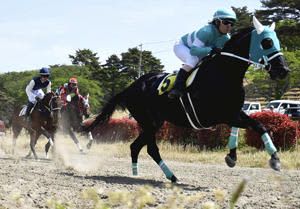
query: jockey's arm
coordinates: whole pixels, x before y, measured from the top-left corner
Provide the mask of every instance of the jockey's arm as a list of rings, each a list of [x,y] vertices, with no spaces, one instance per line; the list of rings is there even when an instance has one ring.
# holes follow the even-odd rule
[[[197,31],[194,39],[190,48],[190,54],[193,56],[203,57],[208,55],[211,51],[212,49],[209,44],[210,43],[212,42],[210,40],[212,35],[209,29],[207,31],[205,27]]]
[[[190,53],[192,56],[196,56],[203,57],[208,55],[212,49],[211,47],[205,47],[203,48],[195,46],[192,46],[190,49]]]
[[[79,90],[77,86],[74,92],[76,95],[79,95]]]
[[[32,96],[33,97],[38,96],[32,92],[33,88],[35,84],[34,80],[29,81],[31,82],[26,86],[26,93],[28,96]]]
[[[49,81],[49,85],[48,83],[46,90],[46,93],[50,93],[51,91],[51,81]]]

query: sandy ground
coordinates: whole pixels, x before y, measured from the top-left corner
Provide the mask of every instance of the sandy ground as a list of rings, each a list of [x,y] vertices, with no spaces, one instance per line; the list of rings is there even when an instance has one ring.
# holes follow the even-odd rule
[[[93,204],[86,202],[81,195],[90,188],[96,189],[101,200],[105,202],[109,201],[109,193],[116,191],[129,191],[135,193],[139,188],[151,185],[151,196],[155,198],[154,203],[146,205],[146,208],[160,208],[170,205],[170,200],[186,208],[203,208],[206,203],[212,201],[221,208],[228,208],[231,193],[235,190],[241,181],[246,178],[248,183],[234,208],[252,208],[256,209],[265,208],[300,208],[300,171],[284,170],[278,172],[261,168],[245,168],[239,167],[229,168],[224,165],[212,165],[196,163],[187,163],[171,161],[165,161],[180,181],[176,186],[179,190],[179,195],[174,195],[174,189],[166,184],[168,181],[158,166],[150,159],[140,159],[139,164],[139,178],[131,175],[131,161],[128,152],[128,158],[117,158],[99,148],[101,144],[96,145],[84,155],[80,154],[76,147],[69,138],[62,136],[56,140],[56,144],[50,155],[50,159],[46,159],[43,150],[45,139],[39,141],[37,147],[39,160],[29,159],[24,158],[29,148],[27,143],[29,139],[24,136],[19,139],[15,155],[10,154],[11,144],[9,137],[0,139],[1,146],[0,155],[0,208],[60,208],[50,203],[56,202],[69,208],[94,208]],[[221,193],[224,197],[224,201],[218,202],[216,196]],[[190,197],[200,197],[193,202],[186,201]],[[120,204],[111,208],[129,208]],[[84,146],[87,141],[81,141]]]

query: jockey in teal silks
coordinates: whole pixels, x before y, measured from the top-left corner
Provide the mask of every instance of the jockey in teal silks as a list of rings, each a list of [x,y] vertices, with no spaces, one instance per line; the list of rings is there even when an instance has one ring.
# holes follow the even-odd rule
[[[178,41],[174,44],[174,51],[176,55],[180,60],[184,62],[183,67],[179,71],[175,83],[174,87],[168,95],[170,99],[182,97],[185,89],[186,80],[189,76],[189,72],[194,68],[201,59],[211,53],[220,53],[221,49],[230,38],[230,35],[228,34],[232,28],[236,20],[236,15],[234,11],[230,9],[219,9],[214,13],[212,22],[196,31],[185,35]]]
[[[51,92],[51,82],[48,78],[50,74],[50,70],[47,68],[42,68],[39,73],[40,75],[40,77],[36,77],[32,79],[26,87],[26,93],[28,97],[29,102],[28,102],[26,111],[25,116],[25,121],[29,122],[29,115],[31,110],[35,103],[37,99],[43,99],[44,95],[44,93],[42,90],[43,88],[47,88],[46,91],[47,93]]]

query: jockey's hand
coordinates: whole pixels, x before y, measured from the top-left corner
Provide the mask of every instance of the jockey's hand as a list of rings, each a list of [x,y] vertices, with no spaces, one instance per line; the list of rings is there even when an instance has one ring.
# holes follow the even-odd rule
[[[41,99],[41,97],[40,99],[37,95],[35,98],[35,99],[38,103]]]
[[[216,54],[218,55],[219,54],[223,51],[222,50],[221,48],[213,47],[212,48],[212,49],[210,53],[211,55]]]

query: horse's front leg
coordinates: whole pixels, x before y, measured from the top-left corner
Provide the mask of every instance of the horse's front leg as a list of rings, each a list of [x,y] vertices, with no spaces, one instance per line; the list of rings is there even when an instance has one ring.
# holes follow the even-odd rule
[[[225,160],[226,164],[230,167],[234,167],[236,164],[237,158],[236,149],[238,145],[238,140],[239,128],[236,127],[232,127],[228,144],[229,150],[230,148],[230,153],[226,155]]]
[[[74,133],[71,129],[71,127],[69,127],[67,131],[68,131],[69,134],[79,150],[82,154],[85,154],[85,152],[81,146],[77,138]]]
[[[91,132],[92,131],[88,132],[89,140],[88,144],[86,145],[88,150],[89,149],[90,149],[93,143],[93,139],[94,140]]]
[[[46,145],[45,144],[45,149],[46,157],[48,160],[49,156],[48,152],[50,148],[50,147],[54,145],[54,134],[50,134],[47,130],[43,129],[42,133],[46,138],[47,136],[48,141]]]
[[[233,125],[237,127],[250,129],[256,131],[261,137],[265,145],[265,147],[268,153],[270,154],[271,158],[269,161],[269,164],[271,168],[277,171],[280,171],[280,160],[277,154],[277,150],[273,143],[271,138],[267,132],[266,128],[259,122],[253,119],[245,113],[242,110],[240,113],[240,118],[241,120]]]
[[[37,161],[38,158],[37,155],[35,151],[35,147],[37,140],[38,136],[39,136],[37,132],[38,131],[35,131],[31,133],[30,136],[30,146],[31,152],[30,150],[26,157],[28,157],[26,158],[30,157],[31,153],[33,153],[34,157]]]

